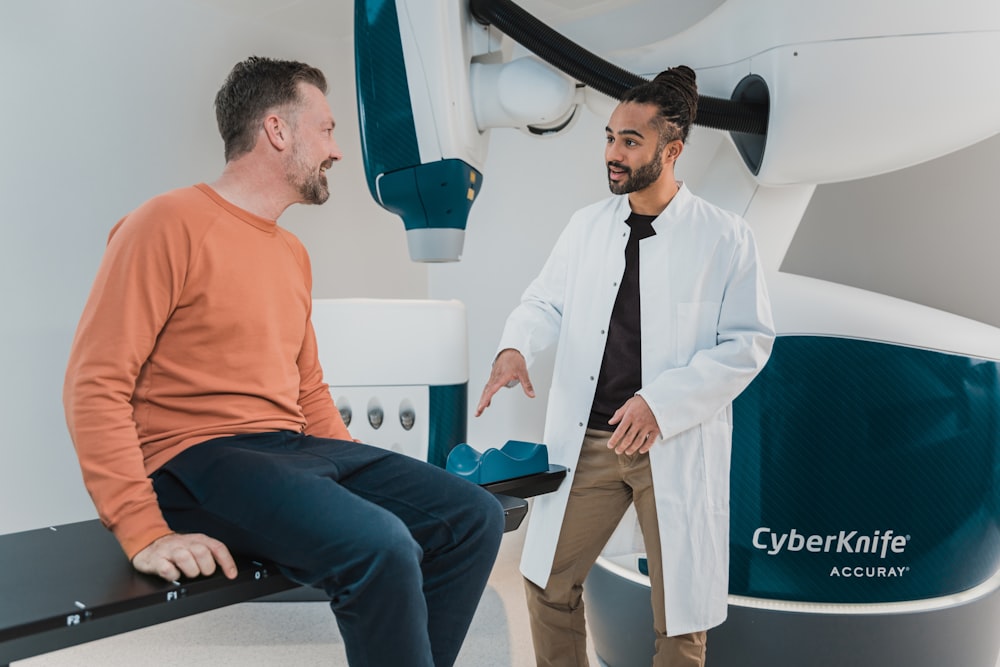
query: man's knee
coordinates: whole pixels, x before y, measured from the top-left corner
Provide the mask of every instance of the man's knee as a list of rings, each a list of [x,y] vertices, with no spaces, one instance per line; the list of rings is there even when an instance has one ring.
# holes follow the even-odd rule
[[[504,513],[503,506],[500,501],[494,494],[477,487],[478,497],[478,504],[483,517],[484,523],[494,532],[498,529],[502,534],[504,525]]]
[[[534,610],[539,610],[543,613],[564,613],[571,614],[583,609],[583,591],[582,586],[576,586],[562,582],[555,578],[550,577],[548,584],[544,589],[528,579],[524,578],[525,593],[528,606]]]
[[[356,589],[376,577],[389,576],[404,577],[411,573],[418,574],[423,551],[403,523],[394,517],[381,516],[374,519],[366,530],[355,531],[347,541],[342,534],[332,534],[327,541],[321,536],[317,536],[321,546],[310,555],[311,564],[304,569],[315,571],[315,579],[337,582],[338,586]]]
[[[472,486],[463,500],[463,511],[469,515],[470,519],[469,524],[477,538],[487,544],[493,544],[498,550],[505,526],[505,520],[503,506],[495,495],[477,486]]]
[[[359,533],[353,541],[352,548],[357,559],[369,562],[375,567],[392,569],[399,568],[418,567],[423,554],[423,550],[404,523],[394,517],[388,517],[389,520],[376,521],[367,529]]]

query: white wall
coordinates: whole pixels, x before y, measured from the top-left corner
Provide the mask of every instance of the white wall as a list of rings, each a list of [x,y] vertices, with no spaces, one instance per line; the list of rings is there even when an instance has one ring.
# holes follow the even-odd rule
[[[354,96],[352,44],[330,37],[344,32],[340,26],[317,20],[312,30],[294,34],[274,29],[267,21],[247,21],[188,0],[24,0],[4,0],[0,5],[0,133],[0,193],[3,239],[0,249],[0,420],[0,534],[95,516],[84,491],[62,414],[61,387],[70,341],[112,225],[143,200],[162,191],[214,178],[224,164],[211,102],[232,65],[252,54],[306,60],[328,74],[338,137],[347,159],[330,171],[332,198],[324,207],[293,208],[282,219],[312,250],[317,296],[426,297],[426,267],[408,262],[405,240],[394,217],[377,207],[368,195],[362,171]],[[351,21],[348,3],[341,18]]]
[[[477,402],[504,319],[542,263],[571,211],[607,193],[602,161],[604,119],[586,113],[566,136],[539,140],[511,130],[493,132],[482,193],[471,213],[463,261],[452,265],[419,266],[409,262],[401,223],[371,202],[362,173],[354,96],[352,46],[341,23],[353,21],[351,2],[338,0],[308,28],[293,33],[277,30],[269,19],[240,19],[191,0],[0,0],[0,196],[3,237],[0,253],[0,421],[5,429],[0,447],[0,534],[92,517],[63,421],[60,392],[69,344],[111,225],[140,202],[164,190],[214,178],[223,164],[211,102],[230,66],[250,54],[300,59],[323,68],[331,82],[331,101],[346,159],[331,172],[332,200],[322,207],[291,209],[281,221],[303,239],[313,256],[316,297],[363,296],[413,298],[458,298],[467,304],[470,339],[470,401]],[[1000,301],[993,293],[1000,277],[995,248],[1000,247],[1000,196],[992,181],[1000,170],[1000,136],[927,165],[855,183],[820,186],[791,248],[783,269],[893,294],[1000,326]],[[533,373],[540,396],[531,402],[515,391],[502,391],[485,417],[470,421],[469,443],[480,448],[500,445],[508,438],[541,438],[546,382],[552,366],[548,356]]]

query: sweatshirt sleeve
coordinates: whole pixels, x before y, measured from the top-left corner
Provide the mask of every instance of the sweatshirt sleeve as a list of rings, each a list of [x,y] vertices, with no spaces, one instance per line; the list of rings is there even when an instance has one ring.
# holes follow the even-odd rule
[[[148,204],[118,223],[112,232],[73,341],[63,388],[63,401],[68,429],[80,462],[84,483],[94,502],[102,522],[113,532],[129,559],[159,537],[171,532],[159,508],[153,487],[146,474],[131,402],[140,370],[156,344],[157,336],[175,305],[184,280],[190,246],[183,234],[167,234],[168,226],[154,224],[165,213]]]
[[[299,371],[301,380],[299,403],[306,421],[306,431],[309,435],[342,440],[352,440],[351,436],[331,396],[328,385],[324,380],[318,356],[318,349],[314,329],[310,320],[307,324],[304,341],[298,360]]]

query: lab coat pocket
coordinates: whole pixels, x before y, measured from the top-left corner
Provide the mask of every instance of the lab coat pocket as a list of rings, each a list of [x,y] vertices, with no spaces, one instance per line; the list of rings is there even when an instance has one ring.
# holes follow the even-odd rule
[[[677,304],[675,336],[676,348],[676,362],[678,366],[687,365],[698,350],[714,347],[717,343],[718,318],[721,305],[719,302],[705,301],[703,302],[683,302]]]

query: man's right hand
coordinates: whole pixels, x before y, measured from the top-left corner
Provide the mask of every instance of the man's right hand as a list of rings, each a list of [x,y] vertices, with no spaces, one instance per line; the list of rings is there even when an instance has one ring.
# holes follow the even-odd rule
[[[228,549],[222,542],[202,534],[186,534],[172,533],[159,538],[139,552],[132,559],[133,567],[140,572],[159,576],[169,581],[177,581],[182,575],[191,578],[203,575],[207,576],[214,573],[218,564],[226,578],[233,579],[237,576],[237,568],[234,560]]]
[[[492,398],[502,387],[512,387],[519,383],[521,384],[524,392],[529,398],[533,398],[535,394],[528,373],[525,360],[522,354],[516,349],[508,348],[500,352],[494,362],[490,377],[484,389],[475,414],[478,418],[491,403]]]

